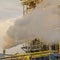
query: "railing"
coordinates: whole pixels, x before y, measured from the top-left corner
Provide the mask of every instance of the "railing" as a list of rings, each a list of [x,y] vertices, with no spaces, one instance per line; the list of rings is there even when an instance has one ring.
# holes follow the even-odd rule
[[[49,56],[50,52],[48,49],[47,51],[43,51],[30,53],[23,54],[21,55],[19,54],[8,57],[2,58],[0,58],[0,60],[33,60],[31,59],[42,57]]]
[[[34,59],[43,57],[44,58],[46,57],[50,59],[51,57],[50,56],[52,52],[52,51],[47,50],[45,51],[35,52],[23,54],[19,55],[21,54],[13,55],[8,57],[2,58],[0,58],[0,60],[33,60]],[[57,60],[58,60],[56,57],[54,58]],[[47,60],[47,59],[43,59],[45,60]],[[57,57],[60,59],[58,56]],[[42,60],[42,59],[38,59],[41,60]],[[52,58],[52,60],[53,60],[53,59]]]

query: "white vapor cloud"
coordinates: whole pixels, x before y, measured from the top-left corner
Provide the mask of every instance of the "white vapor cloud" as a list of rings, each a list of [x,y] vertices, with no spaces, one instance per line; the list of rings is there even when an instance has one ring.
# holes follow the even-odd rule
[[[6,42],[8,43],[4,42],[5,43],[7,44],[6,46],[4,45],[5,48],[8,48],[14,46],[18,44],[20,44],[32,39],[36,38],[36,37],[41,39],[42,37],[43,39],[43,40],[48,42],[49,43],[58,42],[60,39],[60,7],[59,6],[60,0],[43,0],[43,2],[37,6],[33,12],[25,16],[23,17],[25,18],[19,19],[16,20],[14,25],[12,27],[11,25],[6,34],[5,41],[8,41]],[[9,42],[11,44],[8,44]]]
[[[0,40],[1,44],[0,42],[0,47],[1,49],[4,41],[4,39],[6,37],[4,37],[6,33],[10,26],[13,26],[15,21],[17,18],[22,18],[20,16],[15,18],[14,18],[3,21],[0,21]]]
[[[22,10],[23,12],[22,7],[20,0],[0,0],[0,43],[1,41],[0,46],[0,51],[1,53],[2,42],[3,44],[5,34],[6,34],[7,29],[8,31],[9,26],[13,25],[13,24],[17,17],[18,19],[22,14]]]

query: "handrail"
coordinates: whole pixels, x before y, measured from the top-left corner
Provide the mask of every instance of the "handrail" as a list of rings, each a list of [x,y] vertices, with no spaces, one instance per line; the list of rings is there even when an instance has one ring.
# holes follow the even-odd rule
[[[25,57],[28,58],[28,57],[31,58],[29,57],[34,58],[43,57],[48,56],[52,53],[56,51],[51,52],[53,51],[47,50],[46,51],[34,52],[27,53],[23,54],[19,54],[10,56],[11,57],[0,58],[2,60],[2,59],[15,58],[23,57],[24,59]]]
[[[48,50],[45,51],[35,52],[22,54],[13,55],[9,57],[1,58],[0,59],[4,59],[11,58],[23,57],[29,56],[30,57],[31,56],[33,58],[45,56],[48,56],[50,53],[50,51]]]

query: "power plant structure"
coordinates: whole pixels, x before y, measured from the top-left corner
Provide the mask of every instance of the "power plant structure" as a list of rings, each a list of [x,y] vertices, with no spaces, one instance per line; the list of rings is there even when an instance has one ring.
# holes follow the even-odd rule
[[[23,15],[27,14],[37,6],[37,4],[41,3],[43,0],[21,0],[23,7]]]
[[[51,44],[53,45],[46,44],[42,41],[36,38],[33,40],[25,43],[24,46],[21,47],[22,50],[25,51],[25,54],[18,54],[12,55],[14,54],[8,55],[10,54],[5,54],[6,57],[4,58],[0,58],[0,60],[26,60],[24,59],[29,60],[56,60],[54,59],[59,60],[60,59],[59,48],[59,44]]]
[[[46,43],[42,40],[41,40],[38,38],[34,38],[33,40],[25,42],[25,44],[20,48],[26,53],[22,54],[13,54],[15,55],[11,54],[12,55],[5,54],[5,50],[3,50],[3,52],[5,56],[4,58],[0,58],[0,60],[60,60],[60,43],[56,43],[50,44]],[[34,8],[44,0],[21,0],[23,7],[23,15],[25,15],[29,13],[31,12],[29,11],[36,9]]]

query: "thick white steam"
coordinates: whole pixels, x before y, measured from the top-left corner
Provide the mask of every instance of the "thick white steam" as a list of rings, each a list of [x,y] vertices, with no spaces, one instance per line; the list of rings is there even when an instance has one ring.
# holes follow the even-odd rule
[[[30,13],[22,18],[23,19],[17,19],[15,22],[14,26],[10,26],[10,27],[7,32],[8,33],[6,33],[9,38],[7,39],[6,37],[5,40],[6,42],[7,40],[11,42],[12,42],[11,45],[8,44],[4,47],[8,48],[14,46],[18,44],[20,44],[32,39],[36,38],[40,38],[41,40],[41,38],[45,41],[49,43],[58,42],[60,39],[60,7],[59,3],[60,5],[60,0],[43,0],[43,2],[36,7],[35,10]],[[7,43],[9,43],[8,41]]]

